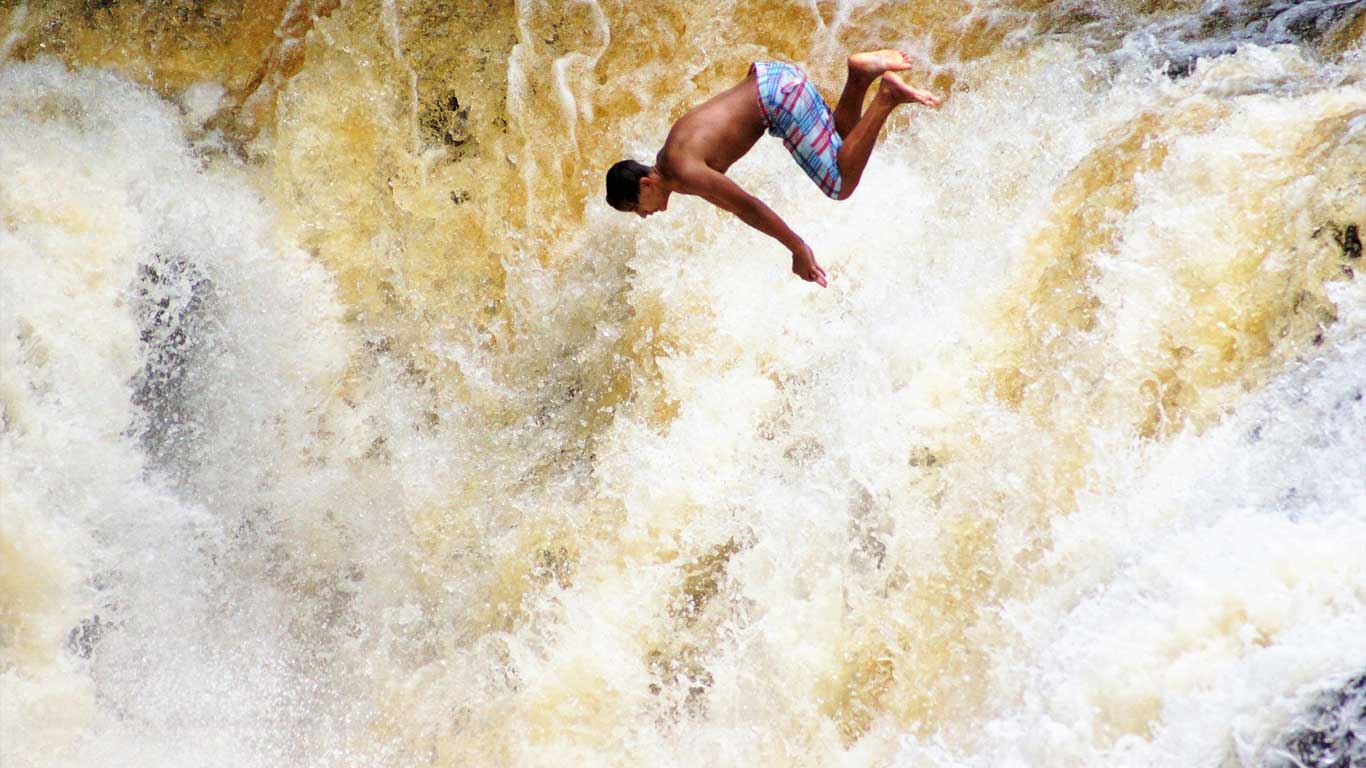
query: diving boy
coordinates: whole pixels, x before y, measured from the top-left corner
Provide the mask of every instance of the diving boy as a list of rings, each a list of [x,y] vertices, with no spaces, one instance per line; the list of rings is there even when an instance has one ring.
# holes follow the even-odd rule
[[[836,200],[847,199],[856,189],[882,125],[899,104],[918,103],[933,107],[941,103],[932,95],[909,86],[891,73],[912,68],[908,55],[895,49],[857,53],[848,57],[848,78],[833,114],[802,70],[788,63],[754,61],[745,80],[687,112],[674,124],[652,167],[632,160],[619,161],[607,172],[607,202],[616,209],[646,217],[666,209],[671,193],[695,195],[737,215],[742,221],[777,240],[792,253],[792,271],[803,279],[826,286],[826,274],[805,242],[772,210],[725,175],[727,169],[750,150],[765,131],[781,138],[795,160],[826,195]],[[862,110],[865,93],[874,80],[881,80],[877,93],[866,112]]]

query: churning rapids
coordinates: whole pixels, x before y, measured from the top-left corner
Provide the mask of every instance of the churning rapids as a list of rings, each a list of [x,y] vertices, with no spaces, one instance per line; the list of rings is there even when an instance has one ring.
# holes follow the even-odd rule
[[[0,762],[7,766],[1286,766],[1366,766],[1366,3],[1359,0],[949,0],[705,0],[680,4],[612,0],[0,0],[0,484]],[[730,171],[809,241],[833,279],[825,291],[793,278],[782,248],[695,198],[643,223],[602,204],[602,172],[621,155],[649,160],[674,118],[766,57],[801,62],[833,99],[847,51],[891,45],[914,54],[913,80],[947,97],[941,110],[897,113],[853,201],[827,201],[771,138]]]

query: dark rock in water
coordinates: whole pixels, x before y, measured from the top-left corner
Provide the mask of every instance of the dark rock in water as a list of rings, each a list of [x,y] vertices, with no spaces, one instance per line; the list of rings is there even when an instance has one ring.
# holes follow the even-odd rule
[[[1346,258],[1353,259],[1360,258],[1362,254],[1362,243],[1360,237],[1358,225],[1354,223],[1340,229],[1334,226],[1334,238]]]
[[[1300,724],[1278,740],[1281,746],[1268,764],[1277,768],[1296,766],[1303,768],[1358,768],[1366,765],[1366,673],[1362,673],[1338,688],[1324,692],[1299,719]]]
[[[69,632],[67,643],[70,650],[81,658],[87,659],[91,657],[95,647],[102,637],[108,625],[102,622],[101,617],[97,614],[90,618],[82,619],[79,625]]]
[[[117,0],[83,0],[81,7],[82,14],[87,22],[95,22],[98,14],[102,12],[106,14],[111,14],[115,6],[117,6]],[[0,3],[0,8],[4,5]]]
[[[457,151],[457,156],[461,155],[473,137],[469,129],[469,107],[461,105],[457,95],[450,94],[426,106],[420,114],[419,123],[424,140],[430,144],[441,144]]]
[[[1334,221],[1329,221],[1314,230],[1313,237],[1317,237],[1326,231],[1331,237],[1333,242],[1340,250],[1345,259],[1356,259],[1362,256],[1362,244],[1359,225],[1355,223],[1350,223],[1342,225]],[[1348,276],[1352,276],[1348,268]]]
[[[1196,63],[1199,59],[1195,56],[1190,56],[1175,61],[1169,60],[1164,63],[1162,71],[1168,78],[1175,79],[1183,78],[1188,76],[1194,71]]]
[[[157,253],[149,263],[141,265],[135,292],[142,341],[147,351],[144,366],[131,383],[133,391],[132,401],[141,411],[141,418],[129,430],[138,436],[156,464],[174,473],[186,442],[202,430],[203,414],[196,414],[189,404],[189,394],[196,388],[197,359],[217,343],[209,310],[214,288],[212,281],[185,256]]]
[[[1184,77],[1194,71],[1197,61],[1229,54],[1248,44],[1265,46],[1296,44],[1317,47],[1352,25],[1366,12],[1366,0],[1216,0],[1206,3],[1193,14],[1162,20],[1144,29],[1140,35],[1154,42],[1155,54],[1166,60],[1165,73],[1172,78]]]
[[[913,467],[933,468],[938,464],[939,460],[938,456],[927,446],[915,446],[910,451],[908,460],[908,464]]]

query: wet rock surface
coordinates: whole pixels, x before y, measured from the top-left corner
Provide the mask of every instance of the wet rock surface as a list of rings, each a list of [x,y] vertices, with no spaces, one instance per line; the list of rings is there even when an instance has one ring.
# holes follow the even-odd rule
[[[462,105],[457,95],[450,94],[445,97],[427,105],[421,113],[420,124],[423,136],[427,143],[433,145],[443,145],[456,152],[458,157],[471,148],[470,143],[473,137],[468,125],[470,110],[468,106]]]
[[[1297,766],[1305,768],[1349,768],[1366,765],[1366,672],[1348,680],[1343,686],[1324,692],[1302,717],[1301,724],[1288,732],[1279,740],[1281,745],[1268,765],[1278,768]]]
[[[210,312],[214,288],[212,281],[185,255],[156,253],[151,262],[140,267],[139,281],[135,287],[141,330],[140,337],[146,349],[146,364],[131,382],[132,401],[140,410],[140,418],[130,431],[138,435],[157,464],[173,470],[179,463],[175,458],[185,453],[185,442],[204,430],[203,416],[195,413],[188,401],[187,393],[197,385],[195,362],[199,355],[217,343]]]
[[[1342,250],[1344,257],[1353,259],[1360,258],[1362,254],[1362,243],[1360,237],[1358,224],[1350,224],[1334,231],[1334,239]]]
[[[1166,73],[1172,77],[1184,77],[1194,70],[1197,60],[1229,54],[1248,44],[1267,46],[1283,44],[1299,44],[1319,48],[1337,49],[1366,16],[1366,3],[1361,0],[1312,0],[1305,2],[1250,0],[1243,2],[1208,2],[1196,13],[1158,22],[1135,34],[1150,40],[1156,55],[1166,59]]]

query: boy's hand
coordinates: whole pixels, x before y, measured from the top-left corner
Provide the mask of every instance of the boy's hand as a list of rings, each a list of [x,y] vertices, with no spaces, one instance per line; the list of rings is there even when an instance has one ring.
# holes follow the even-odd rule
[[[817,264],[812,250],[803,243],[800,247],[792,252],[793,260],[792,270],[796,275],[809,282],[814,282],[823,287],[827,287],[827,277],[825,271]]]

